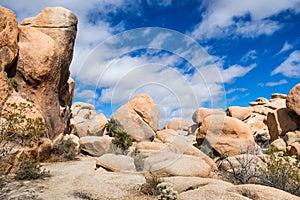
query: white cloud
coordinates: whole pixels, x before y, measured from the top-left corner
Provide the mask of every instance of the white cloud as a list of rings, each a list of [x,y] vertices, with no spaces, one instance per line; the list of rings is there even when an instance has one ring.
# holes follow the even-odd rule
[[[266,0],[262,1],[258,0],[245,0],[241,1],[235,0],[217,0],[215,1],[203,1],[202,7],[205,11],[202,16],[203,20],[195,26],[193,32],[191,33],[192,37],[199,39],[220,38],[234,35],[238,35],[244,37],[255,37],[261,35],[270,35],[277,30],[281,28],[280,24],[276,21],[272,21],[268,18],[285,10],[289,9],[299,13],[300,1],[272,0]]]
[[[257,52],[255,50],[251,50],[247,52],[241,59],[242,62],[252,61],[256,59],[257,57]]]
[[[237,92],[244,92],[248,90],[247,88],[232,88],[230,89],[225,93],[230,94]]]
[[[260,83],[259,82],[258,86],[263,87],[272,87],[281,85],[289,83],[286,81],[288,80],[283,79],[282,80],[275,82]]]
[[[295,50],[297,51],[292,52],[287,59],[283,62],[274,70],[271,73],[272,76],[277,74],[281,74],[287,77],[292,78],[299,78],[300,76],[300,52],[299,50]]]
[[[86,2],[78,0],[68,1],[55,0],[51,1],[29,1],[6,0],[2,4],[13,8],[20,18],[34,16],[47,6],[63,6],[73,11],[79,17],[78,32],[75,47],[74,57],[71,67],[72,76],[78,81],[75,93],[75,98],[82,99],[88,102],[97,104],[102,103],[115,105],[124,103],[138,93],[147,93],[151,95],[159,108],[161,120],[181,117],[189,120],[193,111],[207,102],[213,107],[225,107],[224,102],[225,95],[224,84],[233,82],[238,77],[244,76],[256,66],[252,65],[247,67],[234,65],[224,70],[222,58],[210,55],[192,39],[175,31],[156,28],[138,29],[121,33],[122,26],[114,27],[103,17],[91,22],[88,16],[92,11],[102,13],[104,17],[106,13],[125,9],[134,9],[127,5],[128,1],[116,0],[107,0],[103,1],[93,0]],[[171,53],[159,53],[149,56],[149,47],[163,50]],[[145,54],[133,56],[129,53],[135,52],[141,49],[148,49]],[[101,87],[102,88],[101,97],[94,92]],[[161,2],[164,6],[168,6],[171,1],[166,0]],[[185,59],[191,66],[180,66]],[[120,35],[112,35],[117,30],[121,31]]]
[[[287,40],[282,47],[281,50],[275,55],[278,55],[284,52],[291,50],[293,47],[293,45],[289,44]]]
[[[222,74],[223,81],[229,83],[233,81],[236,77],[242,77],[244,76],[254,68],[256,67],[256,64],[252,64],[252,65],[245,67],[238,65],[233,65],[223,71]]]

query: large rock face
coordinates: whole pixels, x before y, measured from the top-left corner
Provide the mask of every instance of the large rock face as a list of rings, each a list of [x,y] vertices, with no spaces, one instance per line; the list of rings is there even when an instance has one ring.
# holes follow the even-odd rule
[[[143,94],[135,97],[130,101],[117,110],[113,115],[112,118],[118,121],[132,138],[136,141],[146,141],[152,140],[157,129],[158,123],[158,114],[157,109],[151,97],[147,95]]]
[[[242,152],[246,152],[253,149],[257,146],[255,142],[252,134],[250,129],[247,124],[235,118],[221,115],[211,115],[206,117],[203,122],[197,135],[197,138],[206,140],[210,144],[214,150],[220,154],[226,154],[229,156],[234,156],[239,154]]]
[[[286,104],[287,108],[291,109],[292,110],[298,114],[300,117],[300,83],[298,84],[291,89],[287,96],[286,100]]]
[[[296,130],[300,128],[300,117],[293,111],[287,108],[280,108],[273,112],[268,113],[267,119],[267,123],[268,127],[272,142],[273,141],[279,138],[279,136],[284,136],[287,132]]]
[[[19,28],[19,56],[17,66],[16,78],[18,82],[18,89],[20,94],[34,101],[35,105],[42,111],[46,122],[49,126],[51,140],[64,132],[64,123],[60,115],[60,106],[68,106],[64,99],[69,90],[69,84],[67,83],[69,76],[69,66],[72,59],[74,42],[76,34],[77,18],[71,11],[60,7],[45,8],[40,14],[35,17],[24,20]]]
[[[0,5],[0,107],[2,107],[4,103],[8,96],[8,91],[7,76],[7,72],[10,76],[13,71],[13,65],[16,59],[18,52],[18,23],[16,17],[13,12],[5,8]]]

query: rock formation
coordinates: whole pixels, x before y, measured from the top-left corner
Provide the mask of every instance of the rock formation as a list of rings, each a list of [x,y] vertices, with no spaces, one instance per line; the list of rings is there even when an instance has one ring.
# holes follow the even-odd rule
[[[126,104],[120,108],[113,114],[112,118],[118,121],[132,138],[137,141],[148,141],[152,140],[158,128],[158,112],[153,100],[149,95],[142,94],[136,96]]]
[[[18,26],[17,17],[9,10],[1,6],[0,7],[0,109],[1,112],[6,110],[9,104],[15,104],[26,103],[30,109],[23,114],[30,118],[36,119],[41,118],[43,123],[47,124],[47,132],[41,140],[30,149],[18,148],[18,155],[27,155],[23,158],[33,156],[37,159],[39,155],[45,155],[44,150],[49,151],[55,142],[59,142],[66,133],[70,132],[69,122],[71,117],[70,107],[73,96],[74,82],[70,78],[70,73],[69,68],[73,55],[73,48],[77,30],[77,17],[70,11],[61,7],[50,7],[45,9],[35,17],[26,19]],[[16,163],[6,167],[6,171],[18,163]],[[21,159],[20,156],[15,156],[14,159]],[[30,154],[25,152],[30,150]]]

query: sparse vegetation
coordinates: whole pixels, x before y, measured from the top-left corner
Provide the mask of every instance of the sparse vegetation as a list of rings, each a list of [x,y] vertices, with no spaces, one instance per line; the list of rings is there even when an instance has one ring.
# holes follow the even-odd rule
[[[27,114],[30,113],[34,114],[33,106],[30,102],[28,103],[6,103],[2,109],[0,113],[0,161],[3,161],[4,158],[8,156],[13,156],[12,151],[16,152],[17,149],[27,148],[31,148],[35,145],[39,143],[41,137],[47,136],[48,131],[47,126],[44,122],[42,118],[39,117],[35,118],[28,117]]]
[[[122,126],[117,120],[111,119],[109,121],[107,126],[106,129],[109,134],[109,136],[114,137],[113,141],[112,142],[113,146],[112,144],[111,150],[115,152],[115,153],[119,153],[126,154],[128,149],[132,144],[132,140],[131,138],[123,128]]]
[[[36,161],[32,160],[28,160],[30,161],[21,162],[19,169],[18,169],[14,178],[17,180],[29,180],[42,178],[50,176],[50,171],[48,171],[45,169],[41,170],[41,167]]]
[[[282,152],[277,152],[272,149],[268,151],[269,154],[263,158],[263,162],[265,163],[266,167],[260,167],[261,177],[261,184],[268,186],[274,187],[288,192],[295,195],[300,196],[300,164],[299,160],[293,159],[286,154]]]
[[[134,150],[130,155],[134,160],[134,163],[137,171],[142,171],[144,168],[144,162],[145,156],[141,154],[139,150],[135,149]]]
[[[160,178],[154,175],[152,175],[148,177],[144,177],[146,178],[146,183],[144,183],[141,187],[141,192],[147,195],[151,195],[155,196],[160,194],[158,189],[157,186],[159,184],[162,182]]]
[[[230,169],[222,172],[221,175],[224,180],[230,181],[236,184],[247,184],[249,183],[260,184],[280,189],[295,195],[300,196],[300,164],[299,160],[294,159],[290,157],[287,153],[277,151],[272,147],[267,150],[268,154],[263,156],[261,159],[256,155],[247,154],[243,154],[243,156],[229,159],[230,158],[226,158],[221,162],[228,162]]]
[[[77,152],[76,154],[76,143],[75,143],[70,139],[66,139],[68,140],[63,140],[63,141],[55,145],[54,146],[52,152],[51,157],[49,160],[53,162],[59,161],[63,161],[74,160],[76,159]]]
[[[8,78],[7,81],[8,85],[12,88],[17,92],[18,92],[18,83],[16,79],[14,78]]]

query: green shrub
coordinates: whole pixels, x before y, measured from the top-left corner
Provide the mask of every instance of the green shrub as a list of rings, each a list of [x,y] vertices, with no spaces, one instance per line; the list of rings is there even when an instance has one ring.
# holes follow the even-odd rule
[[[17,90],[18,86],[18,83],[16,79],[14,78],[8,78],[7,81],[8,85],[12,88],[17,92],[18,92],[18,88]]]
[[[295,160],[290,157],[282,152],[272,152],[272,150],[271,149],[271,153],[264,158],[263,161],[265,163],[265,167],[260,167],[261,177],[261,184],[268,186],[274,187],[288,192],[295,195],[300,196],[300,167],[299,160]]]
[[[75,143],[70,139],[66,139],[68,140],[63,140],[62,142],[55,145],[54,146],[52,151],[52,155],[51,156],[50,161],[62,161],[75,160],[77,155],[76,148],[76,143]]]
[[[122,152],[122,154],[126,154],[128,149],[132,144],[132,140],[131,138],[123,128],[119,122],[117,120],[111,119],[111,121],[110,119],[106,128],[107,131],[109,135],[110,136],[115,138],[112,141],[111,151],[114,150],[116,151],[114,152]]]
[[[45,169],[41,170],[41,167],[36,161],[32,160],[28,160],[30,161],[22,162],[19,168],[16,173],[15,177],[13,177],[17,180],[29,180],[42,178],[50,176],[50,171],[48,171]]]
[[[39,142],[41,137],[47,136],[48,131],[47,126],[44,122],[42,118],[31,118],[26,115],[28,113],[33,113],[33,105],[29,103],[6,103],[5,107],[1,110],[0,115],[0,161],[4,157],[10,154],[11,150],[17,146],[26,147],[32,147]],[[15,145],[11,145],[12,142]]]
[[[148,177],[144,177],[146,178],[146,183],[142,184],[141,187],[141,192],[147,195],[158,195],[160,194],[158,189],[157,186],[159,184],[162,182],[160,178],[156,176],[152,175]]]

